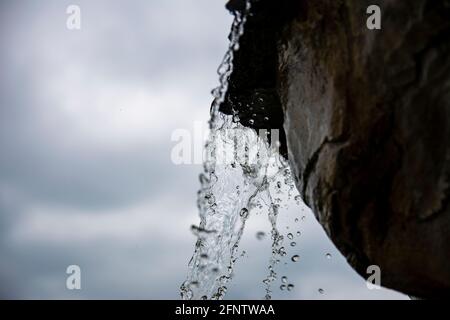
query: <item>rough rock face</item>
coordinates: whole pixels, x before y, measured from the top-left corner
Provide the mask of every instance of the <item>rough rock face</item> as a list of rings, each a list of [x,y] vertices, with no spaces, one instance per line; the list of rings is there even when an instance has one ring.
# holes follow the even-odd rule
[[[271,119],[283,116],[290,164],[295,174],[298,189],[331,239],[357,272],[367,278],[366,267],[373,264],[381,267],[381,285],[420,297],[441,297],[450,293],[450,0],[391,1],[387,0],[302,0],[282,1],[278,9],[270,8],[271,1],[261,0],[256,6],[260,12],[259,19],[271,25],[262,40],[254,36],[245,37],[230,82],[236,81],[229,97],[247,96],[259,88],[258,81],[252,83],[246,65],[267,77],[264,89],[272,94],[272,104]],[[366,28],[367,6],[377,4],[382,11],[382,30],[370,30]],[[255,34],[264,22],[250,22],[250,35]],[[238,86],[243,74],[250,78],[244,91]],[[275,53],[258,62],[258,52],[262,51]],[[230,1],[229,8],[238,10],[240,1]],[[271,123],[276,128],[280,121]]]

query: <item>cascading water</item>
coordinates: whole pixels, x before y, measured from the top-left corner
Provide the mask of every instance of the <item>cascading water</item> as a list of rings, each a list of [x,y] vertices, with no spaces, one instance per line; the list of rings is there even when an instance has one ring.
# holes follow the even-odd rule
[[[283,247],[283,237],[277,229],[277,217],[281,199],[272,197],[273,192],[280,192],[282,182],[289,187],[290,193],[295,188],[286,162],[279,154],[272,135],[272,144],[269,144],[266,131],[262,130],[258,133],[254,130],[242,126],[236,116],[229,116],[219,112],[219,107],[224,101],[228,86],[228,80],[233,68],[234,51],[239,50],[239,39],[244,32],[244,28],[252,3],[247,0],[245,12],[237,12],[232,26],[229,48],[218,70],[220,86],[213,91],[214,99],[211,110],[210,133],[205,146],[204,172],[200,176],[201,187],[198,193],[198,204],[200,219],[200,225],[190,227],[197,238],[194,253],[189,263],[188,277],[180,287],[182,299],[222,299],[227,291],[227,284],[233,276],[234,266],[239,257],[238,248],[248,218],[253,208],[267,209],[271,225],[272,253],[269,263],[269,274],[263,281],[266,286],[266,299],[271,299],[271,284],[276,278],[275,266],[286,253]]]

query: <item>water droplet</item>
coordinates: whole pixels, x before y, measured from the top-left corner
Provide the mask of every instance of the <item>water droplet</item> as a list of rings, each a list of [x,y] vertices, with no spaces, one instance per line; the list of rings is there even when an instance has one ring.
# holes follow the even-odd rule
[[[287,290],[290,291],[292,291],[294,287],[294,285],[292,284],[288,284],[287,286]]]
[[[333,256],[329,253],[327,253],[326,256],[327,259],[331,259],[332,257]]]
[[[248,121],[249,125],[254,125],[254,122],[256,122],[252,119],[251,119]]]
[[[240,212],[240,216],[245,219],[247,218],[249,214],[248,209],[244,208],[242,208]]]
[[[284,275],[281,279],[282,284],[283,283],[287,283],[287,279],[289,279],[285,276]]]
[[[300,258],[299,255],[295,255],[293,256],[292,256],[291,260],[294,262],[298,262]]]
[[[301,201],[301,196],[299,195],[297,195],[293,198],[297,201]]]
[[[296,217],[294,221],[297,223],[299,221],[298,217],[297,219]]]
[[[256,238],[259,240],[263,240],[265,237],[265,232],[261,231],[260,231],[256,233]]]
[[[218,293],[223,296],[227,291],[227,287],[225,286],[223,286],[218,289]]]
[[[202,295],[201,300],[207,300],[207,296],[203,296]]]
[[[298,230],[296,234],[298,235],[296,236],[301,236],[301,232],[299,231]]]
[[[288,239],[292,240],[293,238],[293,234],[292,233],[288,233],[287,235]]]
[[[286,285],[284,284],[283,283],[280,287],[280,290],[284,291],[286,289]]]
[[[296,242],[292,242],[289,244],[293,247],[297,246],[296,245]]]
[[[264,117],[264,121],[269,121],[269,117]]]
[[[321,288],[319,288],[318,291],[320,294],[324,294],[324,290]]]

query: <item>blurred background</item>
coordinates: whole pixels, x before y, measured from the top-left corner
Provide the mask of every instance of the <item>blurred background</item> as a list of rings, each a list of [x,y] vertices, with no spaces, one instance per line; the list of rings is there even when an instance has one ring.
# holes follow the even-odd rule
[[[192,130],[196,121],[208,122],[211,99],[210,90],[219,84],[216,70],[226,50],[232,17],[225,9],[223,0],[84,0],[72,1],[50,0],[6,0],[0,2],[0,237],[0,297],[27,299],[179,299],[179,286],[187,274],[187,264],[193,252],[195,238],[190,231],[190,225],[198,223],[196,203],[200,165],[174,165],[171,160],[171,151],[175,144],[170,138],[175,129]],[[403,299],[408,297],[387,289],[369,290],[364,280],[353,271],[334,247],[306,207],[293,204],[280,215],[280,225],[284,233],[301,231],[296,247],[288,248],[288,258],[297,253],[301,257],[298,263],[280,264],[278,274],[286,276],[295,287],[291,292],[281,291],[279,279],[275,284],[273,297],[279,299]],[[241,246],[247,253],[237,264],[235,278],[228,289],[227,299],[259,299],[264,297],[264,284],[270,252],[270,237],[259,240],[255,236],[258,231],[269,232],[270,225],[265,216],[250,216]],[[66,290],[66,267],[73,264],[81,266],[82,290]],[[81,30],[68,30],[66,8],[73,3],[81,8]]]

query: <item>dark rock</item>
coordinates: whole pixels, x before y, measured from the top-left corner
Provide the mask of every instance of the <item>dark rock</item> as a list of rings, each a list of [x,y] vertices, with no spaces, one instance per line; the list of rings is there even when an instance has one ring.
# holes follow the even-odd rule
[[[223,111],[243,113],[242,123],[247,126],[245,111],[236,106],[236,101],[252,101],[259,91],[269,96],[270,106],[258,110],[259,118],[270,115],[269,126],[278,127],[283,123],[287,138],[287,148],[298,189],[331,239],[359,274],[367,278],[366,267],[375,264],[381,267],[381,285],[420,297],[440,297],[450,294],[450,10],[449,0],[385,1],[351,0],[277,1],[261,0],[255,3],[255,11],[247,26],[230,80],[230,91]],[[367,6],[378,4],[382,11],[382,30],[366,29]],[[228,6],[239,11],[239,0]]]

